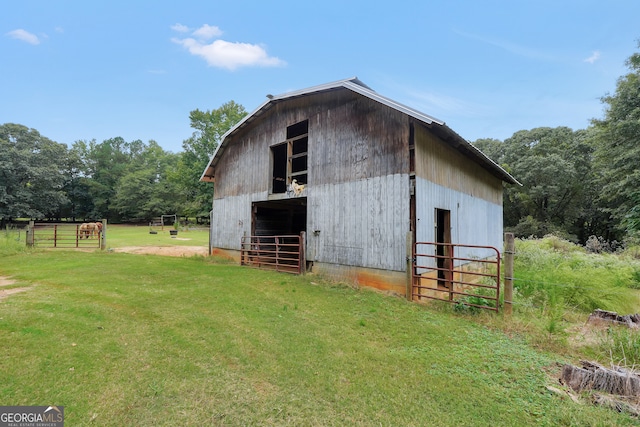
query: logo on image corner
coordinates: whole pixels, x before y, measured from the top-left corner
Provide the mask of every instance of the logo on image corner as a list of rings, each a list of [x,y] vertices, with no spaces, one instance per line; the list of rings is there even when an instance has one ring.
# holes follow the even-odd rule
[[[0,406],[0,427],[64,427],[64,407],[60,406]]]

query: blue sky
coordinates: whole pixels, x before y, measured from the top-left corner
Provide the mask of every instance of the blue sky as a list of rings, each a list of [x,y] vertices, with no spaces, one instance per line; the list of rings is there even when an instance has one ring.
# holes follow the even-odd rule
[[[155,140],[168,151],[182,151],[182,141],[190,136],[189,112],[195,109],[212,110],[233,99],[251,112],[264,101],[267,94],[279,94],[355,76],[379,93],[444,121],[465,139],[494,138],[504,140],[519,130],[545,126],[568,126],[576,130],[588,127],[590,119],[603,117],[602,95],[615,92],[616,80],[627,72],[624,61],[638,49],[640,0],[556,0],[482,1],[478,0],[359,2],[325,0],[318,2],[262,1],[73,1],[20,1],[4,1],[0,6],[0,123],[19,123],[38,130],[43,136],[68,145],[78,140],[102,140],[118,136],[128,140]]]

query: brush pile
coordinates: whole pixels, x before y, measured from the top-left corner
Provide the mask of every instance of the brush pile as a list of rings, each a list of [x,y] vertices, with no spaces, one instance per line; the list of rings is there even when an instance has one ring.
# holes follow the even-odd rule
[[[612,324],[616,325],[627,326],[630,328],[640,328],[640,314],[619,315],[619,313],[597,309],[588,317],[587,323],[598,324]]]

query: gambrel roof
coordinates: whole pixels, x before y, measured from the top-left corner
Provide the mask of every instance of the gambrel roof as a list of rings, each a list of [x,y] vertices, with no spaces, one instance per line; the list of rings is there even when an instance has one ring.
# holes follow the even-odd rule
[[[199,181],[208,182],[214,182],[215,168],[228,143],[229,138],[245,126],[257,119],[268,110],[278,103],[292,99],[317,93],[339,89],[347,89],[393,109],[401,112],[429,126],[432,131],[447,144],[475,161],[494,175],[503,181],[513,184],[521,185],[517,180],[478,149],[455,132],[442,121],[383,96],[374,91],[356,77],[353,77],[300,90],[289,92],[276,96],[268,95],[268,99],[255,110],[244,118],[222,136],[220,143],[210,160]]]

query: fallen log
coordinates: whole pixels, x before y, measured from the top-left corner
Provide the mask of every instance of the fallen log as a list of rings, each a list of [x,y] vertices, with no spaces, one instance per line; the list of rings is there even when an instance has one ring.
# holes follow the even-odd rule
[[[640,376],[632,371],[619,367],[614,367],[610,369],[593,362],[581,361],[582,368],[571,365],[564,365],[562,371],[561,382],[571,387],[574,391],[579,392],[586,390],[595,390],[616,395],[630,397],[640,397]]]
[[[615,312],[597,309],[588,317],[587,323],[601,324],[602,323],[628,326],[630,328],[640,328],[640,314],[619,315],[619,314]]]

